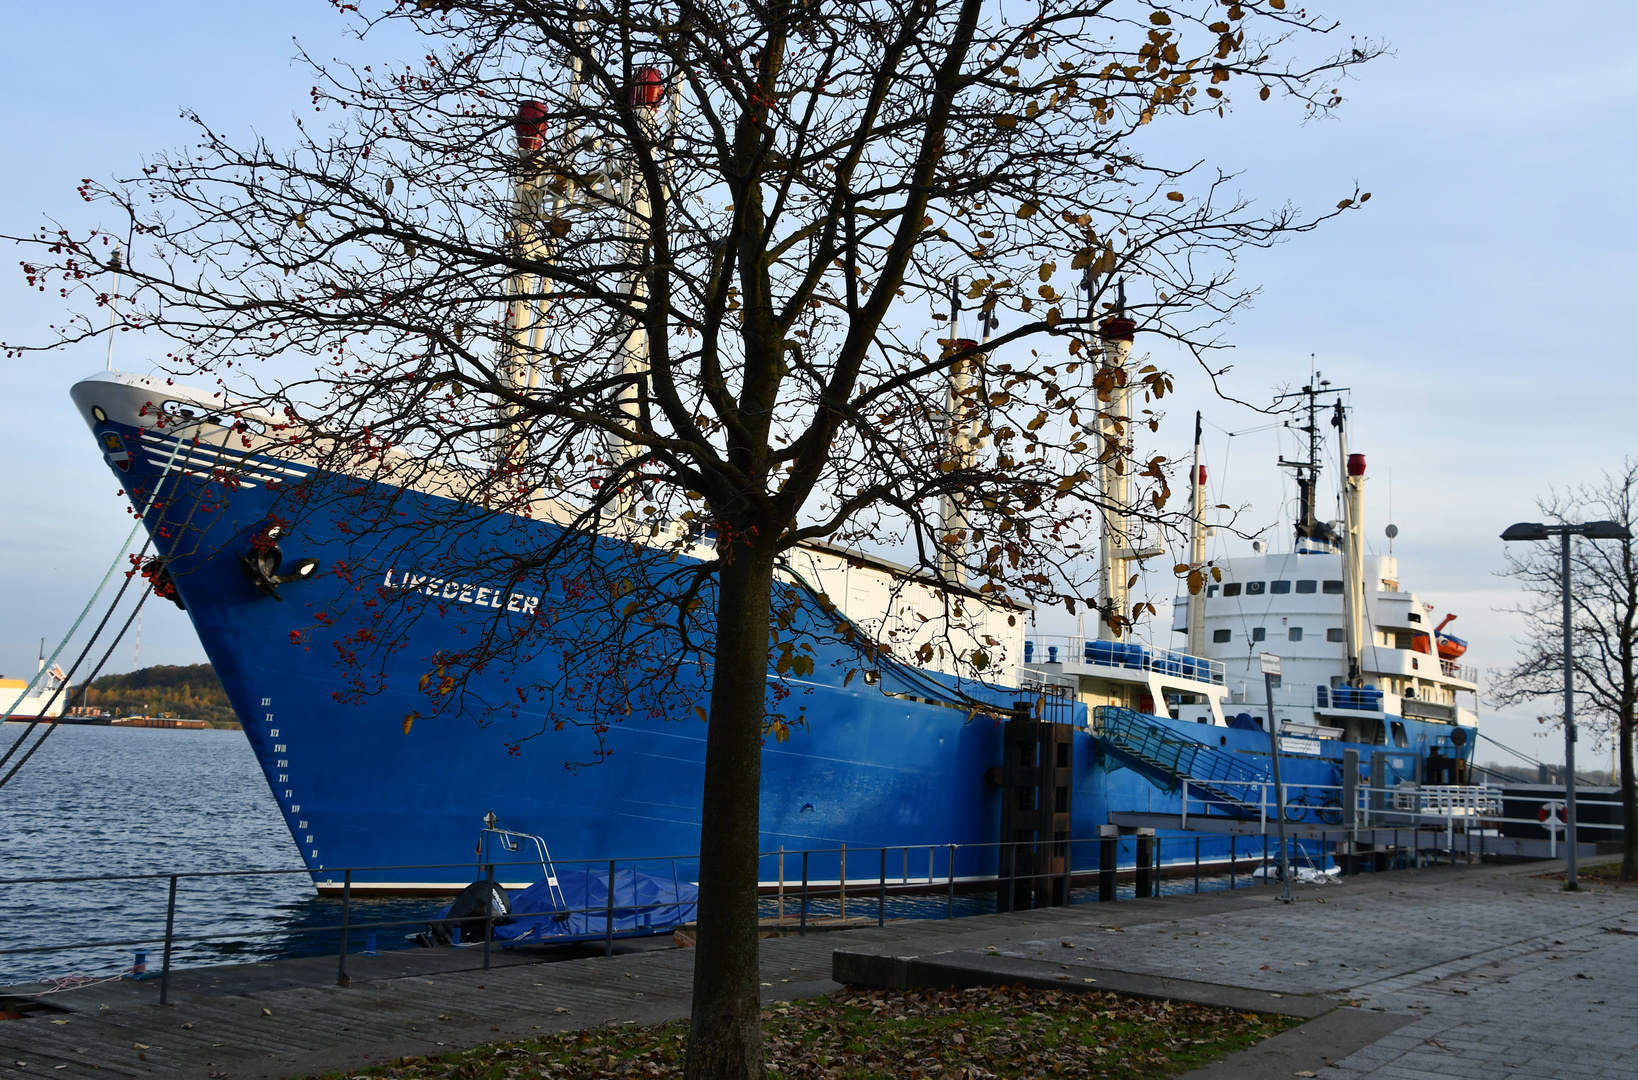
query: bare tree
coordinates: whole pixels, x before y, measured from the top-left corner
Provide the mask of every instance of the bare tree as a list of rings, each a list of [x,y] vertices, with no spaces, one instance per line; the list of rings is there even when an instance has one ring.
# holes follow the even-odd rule
[[[1638,785],[1634,776],[1634,726],[1638,713],[1638,566],[1631,541],[1572,541],[1570,580],[1572,661],[1577,722],[1617,741],[1621,803],[1624,823],[1621,880],[1638,880]],[[1523,657],[1497,679],[1490,696],[1502,706],[1540,699],[1563,701],[1562,567],[1559,552],[1548,546],[1526,548],[1522,556],[1509,546],[1504,574],[1521,582],[1530,599],[1512,610],[1524,617]],[[1627,460],[1618,472],[1606,472],[1601,482],[1545,497],[1536,504],[1548,521],[1559,524],[1608,519],[1638,529],[1638,462]],[[1562,711],[1541,718],[1562,726]]]
[[[709,717],[690,1077],[761,1075],[755,900],[760,747],[802,721],[800,695],[767,679],[811,672],[815,638],[848,641],[866,678],[901,658],[978,678],[1006,657],[1001,627],[1025,604],[1078,607],[1094,592],[1089,544],[1110,501],[1159,525],[1168,521],[1165,460],[1133,458],[1133,427],[1156,424],[1171,375],[1125,362],[1134,331],[1191,348],[1209,372],[1221,322],[1250,295],[1232,276],[1233,254],[1307,229],[1364,201],[1357,191],[1320,215],[1258,211],[1205,162],[1166,163],[1144,149],[1151,125],[1227,119],[1232,98],[1295,100],[1307,116],[1335,108],[1346,69],[1377,52],[1365,42],[1305,60],[1306,43],[1335,25],[1276,0],[1183,3],[1078,0],[632,4],[587,0],[425,0],[391,5],[378,19],[408,22],[428,43],[423,60],[369,68],[314,63],[313,106],[333,119],[288,151],[232,144],[198,116],[199,146],[152,160],[137,178],[84,189],[120,213],[119,225],[82,236],[51,228],[29,238],[28,281],[82,287],[108,265],[110,235],[130,247],[118,323],[170,340],[170,370],[225,382],[248,437],[273,440],[316,471],[283,491],[290,527],[326,514],[359,539],[333,598],[301,638],[335,646],[348,699],[366,700],[412,668],[425,701],[402,724],[440,713],[540,715],[542,732],[575,723],[603,730],[635,712]],[[790,556],[807,543],[869,544],[889,534],[923,581],[940,582],[941,618],[866,626],[806,591]],[[538,610],[496,613],[468,648],[429,657],[397,655],[398,629],[448,602],[422,575],[357,591],[369,566],[429,566],[442,579],[544,583]],[[68,324],[59,346],[105,332],[95,309]],[[1108,608],[1099,617],[1123,631],[1135,612]],[[492,693],[495,671],[510,672],[506,700]]]

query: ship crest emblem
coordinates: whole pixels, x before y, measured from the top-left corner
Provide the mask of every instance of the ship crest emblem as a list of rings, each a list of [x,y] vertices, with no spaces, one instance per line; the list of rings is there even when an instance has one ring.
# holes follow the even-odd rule
[[[122,471],[129,471],[131,462],[131,455],[127,450],[118,432],[104,432],[101,437],[105,450],[105,455],[108,460]]]

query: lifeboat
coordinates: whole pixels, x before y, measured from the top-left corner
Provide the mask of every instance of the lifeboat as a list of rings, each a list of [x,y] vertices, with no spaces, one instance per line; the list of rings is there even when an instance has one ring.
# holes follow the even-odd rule
[[[1448,614],[1435,629],[1434,634],[1437,644],[1438,654],[1442,660],[1454,661],[1464,655],[1468,647],[1465,640],[1443,632],[1445,627],[1456,618],[1456,614]]]

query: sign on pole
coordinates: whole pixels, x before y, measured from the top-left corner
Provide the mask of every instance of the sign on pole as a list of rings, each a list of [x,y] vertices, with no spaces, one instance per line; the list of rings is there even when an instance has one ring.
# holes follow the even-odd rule
[[[1263,651],[1260,655],[1261,665],[1261,672],[1266,675],[1281,675],[1281,656]]]

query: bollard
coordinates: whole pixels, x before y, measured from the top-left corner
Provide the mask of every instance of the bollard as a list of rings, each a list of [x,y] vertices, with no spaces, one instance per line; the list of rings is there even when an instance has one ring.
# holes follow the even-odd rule
[[[374,956],[379,955],[377,948],[377,936],[374,932],[367,935],[366,948],[362,954],[366,956]]]
[[[131,979],[140,979],[146,976],[146,970],[147,950],[136,950],[134,954],[134,960],[130,975]]]
[[[460,946],[462,942],[461,927],[453,927],[451,930],[451,946]]]
[[[1105,825],[1100,827],[1099,884],[1099,901],[1113,903],[1116,899],[1116,890],[1119,834],[1117,826]]]
[[[1136,837],[1135,878],[1135,898],[1140,899],[1153,896],[1155,882],[1153,865],[1155,856],[1155,837],[1152,829],[1139,829]]]
[[[799,918],[799,936],[805,936],[808,911],[809,867],[809,851],[804,850],[802,854],[802,879]]]

